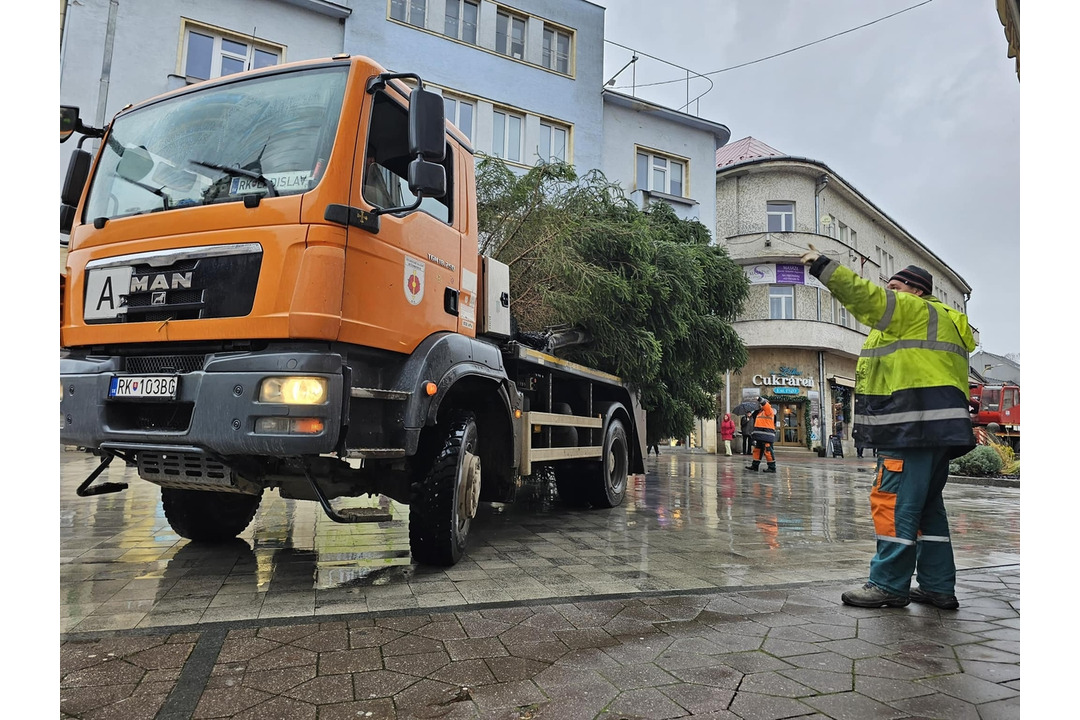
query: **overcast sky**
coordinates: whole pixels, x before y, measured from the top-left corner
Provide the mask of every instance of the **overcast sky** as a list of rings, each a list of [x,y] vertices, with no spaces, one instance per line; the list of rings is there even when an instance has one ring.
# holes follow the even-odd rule
[[[748,66],[708,76],[715,85],[689,111],[729,127],[732,142],[750,135],[785,153],[820,160],[855,187],[962,276],[973,288],[967,314],[980,332],[982,350],[1003,355],[1020,351],[1019,308],[1020,86],[993,0],[931,0],[928,4],[821,43]],[[920,0],[664,0],[593,0],[606,10],[605,78],[613,76],[632,56],[614,42],[703,74],[772,55],[870,22],[924,2]],[[686,82],[637,89],[637,96],[678,109],[688,100]],[[642,56],[636,65],[637,84],[683,78],[687,73]],[[631,70],[625,71],[616,82],[621,92],[630,93]],[[691,99],[709,88],[700,78],[690,85]]]

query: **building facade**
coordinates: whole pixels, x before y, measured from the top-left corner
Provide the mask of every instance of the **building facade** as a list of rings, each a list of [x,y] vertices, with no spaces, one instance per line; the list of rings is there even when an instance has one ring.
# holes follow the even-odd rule
[[[765,395],[777,410],[778,446],[796,448],[829,447],[829,437],[838,436],[846,455],[855,449],[851,435],[856,361],[869,330],[858,322],[798,260],[810,244],[870,280],[884,285],[895,272],[913,263],[933,274],[935,297],[963,312],[972,289],[967,282],[928,248],[911,235],[845,179],[820,161],[787,155],[749,136],[717,150],[716,193],[716,237],[736,262],[742,266],[751,283],[750,296],[735,327],[749,350],[747,366],[730,374],[721,405],[728,409],[747,399]]]

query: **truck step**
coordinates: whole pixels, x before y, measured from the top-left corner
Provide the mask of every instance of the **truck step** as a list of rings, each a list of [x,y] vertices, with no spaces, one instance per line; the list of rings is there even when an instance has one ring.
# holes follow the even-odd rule
[[[346,520],[346,522],[384,522],[392,520],[392,515],[389,511],[376,507],[350,507],[337,510],[337,514]]]
[[[351,397],[362,399],[371,399],[401,401],[405,401],[410,397],[411,393],[406,391],[387,390],[375,388],[363,388],[355,387],[350,390]]]
[[[347,457],[351,459],[374,459],[395,458],[406,457],[406,452],[404,448],[352,448],[347,451]]]

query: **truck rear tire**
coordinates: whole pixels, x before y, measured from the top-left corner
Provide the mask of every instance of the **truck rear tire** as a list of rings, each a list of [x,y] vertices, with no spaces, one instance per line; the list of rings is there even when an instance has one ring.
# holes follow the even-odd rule
[[[261,502],[261,494],[253,495],[168,488],[161,488],[161,497],[165,516],[173,530],[180,536],[195,542],[220,542],[234,538],[246,528],[253,518]]]
[[[588,484],[590,491],[589,499],[595,507],[611,508],[622,504],[627,490],[627,480],[629,472],[629,446],[625,426],[619,418],[612,418],[609,423],[604,438],[602,462],[593,464],[595,474]]]
[[[481,478],[480,456],[478,450],[479,436],[474,413],[465,411],[454,411],[443,429],[442,444],[424,479],[413,484],[409,515],[410,551],[415,562],[438,566],[452,566],[460,560],[464,552],[471,523],[478,503]]]

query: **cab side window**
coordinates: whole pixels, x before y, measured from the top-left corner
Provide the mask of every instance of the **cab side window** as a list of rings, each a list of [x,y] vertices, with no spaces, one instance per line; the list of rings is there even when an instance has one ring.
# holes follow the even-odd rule
[[[381,208],[409,206],[417,199],[408,187],[408,165],[415,158],[409,154],[408,137],[408,115],[406,109],[382,90],[375,93],[362,184],[362,197],[371,205]],[[418,209],[449,224],[453,221],[452,212],[454,191],[452,153],[448,145],[443,163],[446,176],[446,194],[441,198],[423,198]]]

